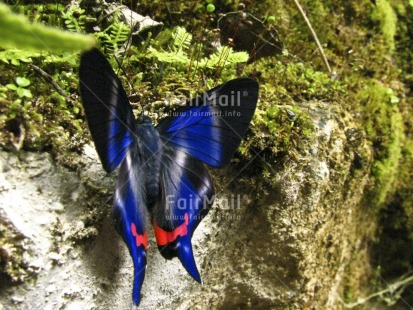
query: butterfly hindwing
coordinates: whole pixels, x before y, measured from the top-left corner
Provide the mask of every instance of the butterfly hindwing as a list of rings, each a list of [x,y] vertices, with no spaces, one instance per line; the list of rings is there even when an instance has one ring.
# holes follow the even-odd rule
[[[146,224],[146,211],[145,185],[141,177],[142,158],[137,150],[133,150],[126,154],[125,158],[120,167],[116,187],[113,204],[114,204],[114,217],[115,227],[117,231],[122,237],[128,248],[134,264],[134,274],[133,297],[134,304],[138,305],[140,300],[140,291],[144,280],[146,264],[146,253],[148,238],[148,234]]]
[[[185,106],[180,108],[173,112],[173,115],[166,118],[157,127],[160,134],[169,144],[197,158],[207,164],[214,167],[222,167],[229,163],[246,132],[255,110],[258,97],[258,83],[254,80],[247,78],[235,79],[216,87],[194,99],[190,100]]]
[[[82,54],[79,71],[80,87],[80,91],[90,131],[102,164],[106,172],[111,172],[119,165],[127,153],[131,148],[135,140],[136,125],[134,116],[127,96],[120,81],[115,74],[111,66],[104,56],[97,49],[93,49]]]
[[[205,215],[207,214],[214,200],[214,190],[212,182],[208,172],[206,168],[202,162],[190,155],[178,149],[166,146],[163,152],[160,181],[160,190],[161,194],[159,199],[155,205],[152,215],[154,223],[154,229],[158,247],[161,253],[165,258],[170,259],[174,257],[178,257],[185,268],[192,277],[199,282],[202,282],[196,266],[192,250],[191,238],[196,228]]]
[[[165,258],[178,257],[190,275],[197,281],[201,281],[193,255],[191,240],[192,235],[200,222],[210,209],[214,199],[214,191],[212,182],[208,172],[203,163],[219,168],[229,163],[246,132],[255,110],[258,97],[258,85],[256,81],[246,78],[240,78],[228,82],[213,89],[190,101],[183,107],[179,108],[157,126],[163,145],[163,153],[160,183],[161,189],[161,196],[153,210],[154,228],[159,250]]]

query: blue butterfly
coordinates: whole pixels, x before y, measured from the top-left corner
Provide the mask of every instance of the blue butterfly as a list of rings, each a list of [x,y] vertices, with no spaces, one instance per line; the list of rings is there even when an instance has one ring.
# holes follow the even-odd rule
[[[140,301],[140,291],[144,280],[148,234],[147,217],[152,221],[159,251],[167,259],[178,257],[185,269],[196,281],[201,282],[201,278],[194,259],[191,238],[197,226],[211,208],[215,194],[211,178],[204,164],[218,168],[222,167],[229,163],[246,132],[255,110],[258,98],[258,82],[248,78],[235,79],[214,88],[188,102],[162,121],[155,128],[148,116],[140,115],[136,121],[124,89],[109,63],[99,50],[95,49],[82,54],[79,71],[81,96],[91,134],[104,169],[108,174],[120,165],[113,202],[115,227],[127,245],[134,264],[133,303],[138,305]]]

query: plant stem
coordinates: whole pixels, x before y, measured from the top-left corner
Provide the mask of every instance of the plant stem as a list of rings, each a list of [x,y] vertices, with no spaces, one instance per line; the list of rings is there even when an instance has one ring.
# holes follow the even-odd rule
[[[351,309],[357,306],[363,305],[364,304],[371,299],[377,297],[381,296],[385,294],[393,294],[399,290],[403,291],[405,287],[409,286],[409,285],[413,284],[413,276],[410,276],[403,279],[401,279],[393,283],[388,285],[387,288],[380,291],[374,293],[366,297],[362,298],[358,298],[356,302],[350,303],[344,303],[344,307],[347,308]]]
[[[41,76],[48,82],[49,82],[56,91],[61,95],[67,99],[67,95],[65,91],[57,84],[49,74],[37,66],[32,64],[30,64],[30,67],[37,73]]]
[[[329,64],[326,56],[323,49],[321,44],[312,26],[303,9],[298,0],[294,0],[294,1],[303,17],[307,24],[312,34],[313,38],[314,38],[322,56],[325,64],[327,68],[329,73],[331,74],[332,72],[331,68]]]

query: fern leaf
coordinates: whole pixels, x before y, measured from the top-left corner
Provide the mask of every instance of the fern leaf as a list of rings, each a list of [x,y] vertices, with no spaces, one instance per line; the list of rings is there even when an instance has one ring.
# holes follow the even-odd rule
[[[158,51],[152,47],[149,47],[148,51],[150,52],[151,56],[152,56],[156,57],[159,61],[169,63],[182,63],[184,64],[189,63],[189,59],[187,55],[182,50],[174,52],[169,52],[161,50],[162,51]]]
[[[179,51],[184,50],[188,50],[190,46],[192,40],[192,36],[185,28],[181,27],[177,27],[172,34],[174,41],[173,46],[174,44],[175,49]]]
[[[130,31],[130,27],[122,22],[116,21],[112,24],[102,32],[95,33],[99,41],[103,43],[109,52],[116,53],[123,44],[128,40]]]
[[[249,58],[249,56],[247,52],[242,51],[240,52],[233,52],[229,53],[227,60],[230,64],[241,63],[246,62]]]
[[[24,62],[28,63],[32,62],[32,57],[37,57],[41,56],[41,54],[37,52],[21,50],[17,49],[6,49],[8,50],[1,51],[0,54],[0,61],[4,62],[8,64],[10,63],[16,66],[20,66],[20,62]]]
[[[122,22],[121,22],[113,24],[110,34],[111,38],[112,36],[112,41],[117,44],[122,44],[128,40],[130,30],[129,26]]]
[[[80,8],[76,3],[75,5],[71,5],[67,11],[62,13],[62,17],[66,26],[66,27],[69,31],[76,32],[83,32],[85,27],[85,10]]]
[[[210,68],[212,69],[218,67],[216,66],[225,67],[234,64],[239,63],[246,62],[249,57],[248,53],[244,52],[234,52],[232,48],[224,46],[220,46],[215,53],[206,58],[201,59],[198,63],[198,66],[206,68]]]

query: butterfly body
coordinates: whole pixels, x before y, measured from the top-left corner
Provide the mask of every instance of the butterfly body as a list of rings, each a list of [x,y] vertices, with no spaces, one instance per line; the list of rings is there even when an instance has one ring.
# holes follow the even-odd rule
[[[176,110],[174,115],[165,118],[155,128],[149,117],[142,115],[136,120],[123,87],[106,59],[96,48],[82,55],[79,73],[80,77],[80,90],[91,134],[104,169],[110,174],[120,164],[113,202],[115,228],[122,237],[128,248],[134,263],[133,303],[139,305],[141,287],[144,279],[148,241],[148,230],[147,219],[151,220],[159,251],[168,260],[177,257],[187,271],[196,281],[201,282],[201,278],[194,258],[191,241],[192,235],[213,204],[215,193],[212,181],[205,164],[213,167],[220,168],[229,163],[247,129],[255,110],[258,97],[258,85],[254,80],[246,78],[235,79],[217,87],[191,100],[184,106]]]
[[[147,197],[148,207],[151,208],[159,194],[159,179],[161,167],[162,149],[160,137],[158,132],[148,116],[141,115],[137,122],[137,131],[136,135],[137,143],[137,148],[141,155],[143,163],[141,169],[142,176],[145,180],[145,192]]]

